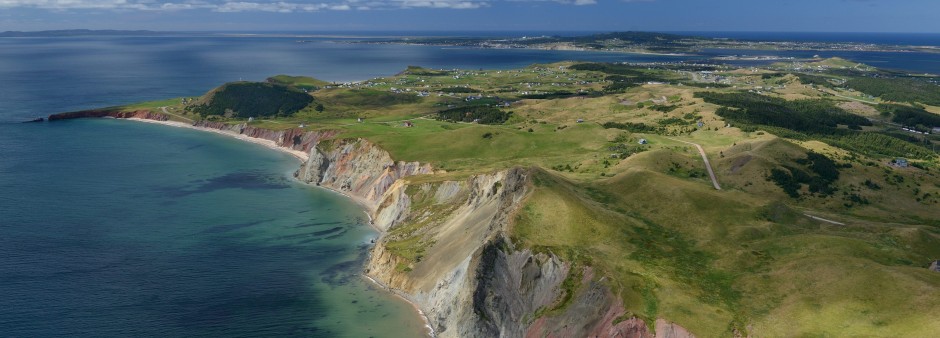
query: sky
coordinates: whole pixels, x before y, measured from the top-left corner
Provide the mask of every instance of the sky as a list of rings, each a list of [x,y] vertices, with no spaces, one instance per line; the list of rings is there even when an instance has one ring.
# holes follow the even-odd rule
[[[739,31],[804,32],[897,32],[940,33],[940,0],[0,0],[0,31],[15,30],[25,31],[67,29],[141,29],[163,31],[303,31],[308,32],[353,31],[560,31]]]

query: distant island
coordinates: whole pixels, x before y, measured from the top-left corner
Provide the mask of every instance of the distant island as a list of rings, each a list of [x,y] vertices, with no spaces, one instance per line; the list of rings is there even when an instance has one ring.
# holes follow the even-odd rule
[[[665,54],[693,53],[702,49],[791,50],[848,51],[893,52],[940,52],[940,46],[910,46],[844,42],[772,41],[763,41],[717,38],[650,32],[613,32],[609,33],[574,36],[536,36],[487,38],[473,37],[447,37],[401,38],[359,41],[363,43],[382,43],[472,47],[479,48],[520,48],[554,50],[604,51]]]
[[[0,37],[60,37],[83,36],[146,36],[181,35],[186,33],[178,32],[167,32],[143,30],[101,30],[79,29],[73,29],[69,30],[56,30],[34,31],[10,31],[0,32]]]

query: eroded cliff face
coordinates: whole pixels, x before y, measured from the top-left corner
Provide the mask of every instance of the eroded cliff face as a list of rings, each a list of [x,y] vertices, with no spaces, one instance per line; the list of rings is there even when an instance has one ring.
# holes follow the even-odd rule
[[[640,337],[681,338],[693,336],[677,325],[659,319],[651,329],[642,319],[631,317],[617,296],[587,267],[573,267],[551,253],[538,253],[514,246],[507,233],[511,221],[531,189],[528,170],[516,168],[449,181],[424,180],[412,181],[408,176],[434,174],[430,166],[412,162],[396,162],[383,150],[365,140],[342,140],[312,148],[309,159],[296,174],[302,180],[344,192],[368,205],[376,227],[386,232],[373,249],[366,270],[367,274],[393,291],[408,299],[421,309],[437,337]]]
[[[430,165],[413,162],[395,162],[388,153],[366,140],[357,139],[355,140],[335,140],[326,145],[311,148],[309,158],[295,174],[297,178],[303,181],[346,193],[366,205],[374,215],[378,211],[387,215],[390,210],[379,210],[379,202],[384,200],[387,192],[394,189],[389,189],[401,178],[416,175],[433,173]],[[373,215],[377,227],[384,230],[391,226],[398,215],[391,216]],[[407,209],[407,200],[389,202],[402,209]],[[407,210],[400,210],[395,214],[402,214]]]
[[[272,130],[251,126],[245,123],[237,124],[226,124],[221,122],[207,121],[198,121],[193,124],[194,127],[217,130],[234,134],[248,136],[248,137],[273,141],[277,146],[294,150],[309,152],[322,140],[331,138],[336,136],[339,132],[331,130],[306,131],[300,128],[295,128],[280,130]]]

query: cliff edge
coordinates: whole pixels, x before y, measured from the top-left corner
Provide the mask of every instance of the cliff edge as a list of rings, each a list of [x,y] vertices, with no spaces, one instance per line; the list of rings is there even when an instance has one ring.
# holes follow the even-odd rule
[[[372,250],[365,273],[421,308],[437,337],[664,337],[677,338],[694,336],[681,327],[663,320],[657,320],[652,328],[640,319],[631,316],[619,299],[589,267],[574,267],[550,252],[534,252],[529,249],[516,247],[509,237],[509,227],[514,216],[533,187],[528,168],[515,168],[471,176],[461,180],[436,180],[430,165],[413,162],[394,161],[388,153],[365,139],[325,141],[310,150],[309,160],[297,171],[296,176],[303,181],[342,192],[367,206],[375,227],[385,232]]]

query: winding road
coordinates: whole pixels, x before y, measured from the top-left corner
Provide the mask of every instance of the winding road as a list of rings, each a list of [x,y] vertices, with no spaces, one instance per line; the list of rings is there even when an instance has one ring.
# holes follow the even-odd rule
[[[670,138],[666,138],[668,139],[679,142],[695,146],[698,150],[705,164],[705,166],[715,189],[717,190],[721,190],[721,187],[718,182],[709,160],[703,148],[698,144],[686,141]]]

